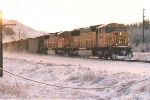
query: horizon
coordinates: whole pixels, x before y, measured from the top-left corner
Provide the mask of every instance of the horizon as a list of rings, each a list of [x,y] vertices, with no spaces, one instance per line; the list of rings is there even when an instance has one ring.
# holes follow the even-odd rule
[[[60,1],[36,0],[31,1],[29,0],[24,1],[22,0],[6,0],[4,1],[0,0],[0,8],[2,11],[2,16],[4,19],[11,20],[16,20],[23,24],[28,26],[38,31],[44,31],[50,33],[48,32],[64,31],[71,30],[77,28],[83,27],[87,27],[92,25],[103,24],[114,23],[112,22],[118,23],[129,24],[142,22],[143,18],[143,9],[145,9],[144,12],[144,18],[145,20],[150,19],[150,7],[147,5],[150,4],[150,1],[144,0],[137,0],[139,1],[134,0],[130,1],[130,0],[123,1],[117,0],[110,0],[112,1],[106,0],[93,0],[95,1],[89,0],[90,1],[82,0],[83,1],[78,0],[74,1],[75,0],[60,0]],[[132,5],[137,5],[135,6]]]

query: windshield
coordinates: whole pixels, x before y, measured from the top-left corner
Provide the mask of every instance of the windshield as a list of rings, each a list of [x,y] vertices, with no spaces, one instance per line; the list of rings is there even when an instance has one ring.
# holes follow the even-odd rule
[[[106,33],[110,33],[111,32],[116,31],[116,27],[106,27],[105,30]]]
[[[64,38],[70,36],[70,34],[62,34],[62,38]]]
[[[118,31],[127,31],[125,27],[118,27]]]

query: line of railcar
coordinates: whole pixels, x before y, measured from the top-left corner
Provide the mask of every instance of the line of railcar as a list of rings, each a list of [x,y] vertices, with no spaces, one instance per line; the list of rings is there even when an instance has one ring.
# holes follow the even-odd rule
[[[25,52],[32,53],[47,54],[47,48],[43,48],[43,46],[42,46],[44,41],[43,36],[38,37],[34,38],[23,39],[16,41],[14,41],[3,43],[3,51],[6,52],[11,52],[12,53],[16,52],[20,52],[23,53],[21,52],[27,53]]]
[[[51,33],[48,34],[43,36],[30,39],[15,41],[3,44],[3,47],[5,51],[9,50],[19,52],[19,51],[34,52],[47,54],[48,51],[54,51],[56,55],[73,56],[98,56],[101,60],[102,58],[109,59],[107,58],[114,59],[129,59],[133,57],[133,56],[129,43],[129,36],[127,32],[126,28],[124,24],[112,23],[104,25],[97,25],[91,26],[84,28],[75,29],[71,31],[66,31]]]

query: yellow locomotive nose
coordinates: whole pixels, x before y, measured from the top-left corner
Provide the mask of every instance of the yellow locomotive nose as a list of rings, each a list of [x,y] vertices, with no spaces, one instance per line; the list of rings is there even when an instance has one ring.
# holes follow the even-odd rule
[[[112,34],[113,45],[115,46],[119,45],[118,46],[120,45],[125,46],[129,46],[129,43],[128,36],[127,32],[123,31],[116,31],[112,33],[113,35]]]

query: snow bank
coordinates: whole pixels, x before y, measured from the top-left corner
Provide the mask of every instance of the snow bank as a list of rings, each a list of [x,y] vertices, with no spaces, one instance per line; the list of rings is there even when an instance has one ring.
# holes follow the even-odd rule
[[[117,100],[135,100],[139,99],[148,100],[150,99],[150,80],[140,81],[145,79],[150,78],[150,64],[140,63],[111,61],[107,61],[95,59],[73,58],[51,55],[43,56],[45,55],[26,54],[4,53],[4,70],[5,70],[32,80],[35,80],[41,82],[48,84],[47,85],[34,82],[19,78],[9,74],[5,72],[3,77],[1,77],[0,87],[4,87],[3,85],[7,85],[10,90],[14,91],[16,90],[11,88],[14,87],[19,91],[20,95],[10,92],[3,92],[3,94],[0,94],[2,100],[4,98],[11,99],[68,99],[84,99]],[[62,88],[50,86],[51,85],[62,86]],[[98,88],[96,89],[79,89],[80,88]],[[6,87],[1,89],[3,89],[3,91],[7,91]],[[64,87],[73,87],[71,88],[63,88]],[[77,87],[78,89],[73,89]]]

